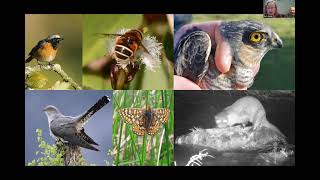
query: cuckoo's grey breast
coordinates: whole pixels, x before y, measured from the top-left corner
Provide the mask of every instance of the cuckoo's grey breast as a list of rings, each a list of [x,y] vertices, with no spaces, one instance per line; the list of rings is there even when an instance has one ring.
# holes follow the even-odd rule
[[[100,151],[92,145],[99,145],[95,141],[86,134],[84,128],[85,123],[98,111],[103,107],[110,102],[110,97],[106,96],[101,97],[96,103],[83,113],[75,117],[70,116],[66,116],[60,113],[60,111],[55,107],[51,105],[47,106],[44,110],[47,116],[49,123],[50,132],[55,136],[61,139],[65,142],[85,148],[90,149],[96,151]]]

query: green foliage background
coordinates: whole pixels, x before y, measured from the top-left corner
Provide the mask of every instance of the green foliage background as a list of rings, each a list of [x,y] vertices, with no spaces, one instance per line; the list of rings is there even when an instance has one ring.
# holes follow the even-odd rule
[[[173,152],[174,114],[174,95],[172,90],[168,90],[136,91],[132,90],[124,91],[118,90],[120,91],[114,91],[113,104],[114,109],[113,116],[114,121],[113,128],[113,146],[114,148],[113,152],[114,156],[113,163],[118,166],[126,166],[128,165],[141,166],[145,165],[150,166],[157,166],[158,153],[160,149],[159,166],[169,166],[173,165],[174,158],[173,156]],[[120,118],[119,109],[132,107],[133,108],[146,108],[146,103],[152,108],[170,108],[170,116],[167,123],[163,124],[156,135],[152,136],[147,135],[143,136],[138,136],[132,132],[132,126],[127,124]],[[161,148],[160,150],[161,136],[164,128],[165,130]],[[129,137],[129,141],[123,142]],[[123,147],[120,147],[122,143],[124,143]]]
[[[43,137],[42,136],[42,130],[40,129],[36,129],[37,136],[37,140],[39,144],[40,151],[37,151],[35,152],[38,157],[39,155],[38,159],[34,159],[26,165],[29,166],[64,166],[64,161],[63,156],[64,152],[58,148],[57,143],[51,145],[44,141]],[[95,164],[88,164],[83,157],[80,159],[79,166],[95,166]],[[108,167],[109,165],[109,163],[106,159],[105,162]]]
[[[35,159],[28,163],[28,166],[63,166],[64,164],[63,156],[63,152],[58,152],[58,149],[56,145],[55,144],[51,145],[45,142],[42,137],[42,130],[40,129],[36,129],[37,136],[37,140],[39,144],[39,148],[42,150],[36,152],[36,155],[40,155],[38,159]]]
[[[109,48],[107,42],[108,42],[107,38],[102,38],[94,34],[99,33],[115,33],[121,29],[138,29],[143,23],[143,15],[139,14],[87,14],[83,16],[83,66],[84,66],[91,62],[104,56],[107,52]],[[142,67],[134,79],[130,84],[129,89],[172,89],[173,85],[173,65],[169,65],[169,68],[167,67],[168,61],[166,58],[162,59],[162,63],[161,67],[156,70],[156,72],[146,71]],[[87,74],[83,74],[83,85],[95,89],[112,89],[110,82],[110,78],[106,80],[101,77],[93,75]],[[166,46],[172,45],[173,40],[164,43],[165,49],[167,49]],[[164,40],[158,39],[159,42],[164,42]],[[169,31],[168,25],[164,25],[168,30]],[[146,33],[152,33],[151,31]],[[172,47],[170,50],[173,51]]]
[[[252,20],[266,24],[272,27],[275,32],[279,35],[283,42],[284,47],[280,49],[275,49],[268,52],[261,61],[261,65],[255,81],[253,85],[250,89],[263,90],[277,90],[281,89],[290,90],[295,90],[295,18],[263,18],[263,14],[251,14],[247,15],[241,14],[234,14],[230,15],[224,14],[212,14],[214,15],[206,14],[194,14],[193,17],[193,22],[203,22],[213,20]]]

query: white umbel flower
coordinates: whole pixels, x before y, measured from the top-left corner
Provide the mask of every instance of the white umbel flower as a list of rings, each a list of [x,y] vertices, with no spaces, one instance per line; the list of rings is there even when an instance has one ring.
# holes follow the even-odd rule
[[[155,36],[150,37],[152,36],[147,35],[147,36],[143,38],[142,43],[147,50],[148,50],[149,54],[145,52],[143,54],[142,52],[140,58],[142,62],[142,63],[146,65],[146,69],[154,72],[157,67],[158,69],[161,63],[160,57],[161,55],[161,49],[163,48],[162,43],[159,43],[156,38]]]

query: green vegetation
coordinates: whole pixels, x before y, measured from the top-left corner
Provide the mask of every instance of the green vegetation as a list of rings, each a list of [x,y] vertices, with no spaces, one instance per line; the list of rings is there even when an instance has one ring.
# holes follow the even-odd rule
[[[173,59],[168,59],[166,55],[171,56],[173,49],[166,48],[167,46],[172,45],[173,40],[164,36],[169,32],[169,28],[167,24],[158,23],[147,25],[143,24],[143,15],[133,14],[121,14],[97,15],[91,14],[93,15],[83,15],[83,61],[83,67],[93,62],[98,59],[100,59],[105,55],[109,54],[109,44],[110,40],[108,38],[97,36],[97,33],[116,33],[122,29],[139,29],[144,28],[148,30],[145,35],[155,36],[156,32],[152,31],[155,29],[165,29],[158,37],[156,34],[158,42],[162,42],[164,47],[162,53],[161,66],[154,72],[146,70],[143,64],[133,80],[130,84],[129,89],[172,89],[173,81]],[[84,73],[83,76],[83,86],[93,89],[112,89],[109,75],[106,80],[100,76]],[[156,24],[157,28],[152,27]],[[164,52],[169,50],[172,51],[170,52]]]
[[[36,129],[37,136],[37,140],[39,144],[40,151],[36,151],[36,155],[40,156],[39,157],[38,159],[35,159],[28,163],[27,166],[64,166],[64,160],[63,156],[64,152],[62,148],[63,143],[60,141],[57,143],[51,145],[44,141],[43,137],[42,136],[42,130],[40,129]],[[80,160],[79,165],[82,166],[95,166],[95,164],[88,164],[83,157]],[[109,162],[105,160],[106,165],[109,166]]]
[[[55,144],[51,145],[45,142],[42,137],[42,130],[40,129],[36,129],[37,136],[37,140],[39,143],[39,148],[42,150],[36,152],[36,155],[40,155],[41,156],[37,159],[35,159],[28,163],[28,166],[63,166],[64,164],[63,155],[63,151],[61,151],[59,152],[57,147]]]
[[[152,166],[169,166],[173,165],[174,158],[173,155],[173,146],[174,118],[173,114],[174,108],[173,103],[173,91],[167,90],[137,91],[130,90],[126,91],[114,91],[113,104],[114,110],[113,117],[114,121],[113,128],[113,151],[111,154],[114,156],[113,161],[114,165],[121,166],[141,166],[145,165]],[[170,108],[170,115],[167,123],[163,124],[156,135],[152,136],[146,134],[145,136],[137,136],[132,130],[132,126],[127,124],[120,118],[119,109],[124,108],[146,108],[146,104],[152,108]]]

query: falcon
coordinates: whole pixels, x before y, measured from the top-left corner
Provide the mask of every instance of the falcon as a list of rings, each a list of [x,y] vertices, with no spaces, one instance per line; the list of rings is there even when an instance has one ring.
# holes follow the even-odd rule
[[[99,151],[94,145],[99,145],[85,133],[84,126],[88,121],[94,114],[108,103],[110,102],[109,97],[105,95],[101,98],[89,109],[85,112],[75,117],[70,116],[66,116],[61,113],[57,107],[50,105],[43,109],[48,119],[50,134],[56,140],[60,139],[63,143],[68,143],[92,150]]]
[[[275,33],[271,27],[261,23],[249,20],[245,20],[241,21],[221,21],[213,22],[216,24],[216,28],[209,31],[205,30],[199,26],[191,24],[183,26],[176,34],[183,34],[179,37],[175,37],[174,48],[175,70],[175,74],[186,78],[197,84],[201,89],[220,90],[233,90],[247,88],[251,87],[254,81],[254,78],[260,65],[261,60],[269,50],[283,47],[283,43],[279,36]],[[216,65],[217,56],[221,57],[226,56],[217,51],[216,51],[220,46],[229,47],[232,57],[230,69],[226,72],[220,72]],[[219,37],[221,42],[217,43],[212,37],[216,35],[215,39]]]

